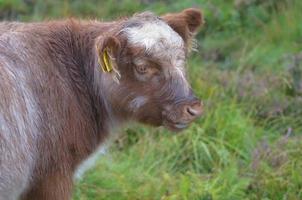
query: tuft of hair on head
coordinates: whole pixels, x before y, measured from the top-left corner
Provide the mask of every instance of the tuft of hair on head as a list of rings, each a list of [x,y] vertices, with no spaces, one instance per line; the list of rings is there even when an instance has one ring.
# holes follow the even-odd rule
[[[124,23],[123,28],[119,33],[125,34],[126,38],[128,39],[129,43],[135,46],[139,46],[144,47],[146,52],[150,52],[157,48],[164,43],[166,47],[177,48],[182,48],[184,43],[180,35],[176,32],[164,21],[153,13],[151,12],[145,12],[136,14],[126,22]]]
[[[140,13],[136,13],[124,23],[120,32],[118,33],[122,33],[128,29],[136,27],[141,27],[148,22],[150,22],[155,23],[161,19],[152,12],[148,11]]]
[[[133,19],[137,19],[143,21],[155,21],[160,19],[159,17],[154,14],[155,13],[148,11],[144,11],[146,12],[138,13],[134,14],[132,18]]]

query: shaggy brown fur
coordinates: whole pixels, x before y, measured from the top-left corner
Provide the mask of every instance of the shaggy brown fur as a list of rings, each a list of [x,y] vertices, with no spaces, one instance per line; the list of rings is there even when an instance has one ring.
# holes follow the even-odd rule
[[[109,22],[68,20],[37,23],[0,23],[0,156],[0,199],[61,200],[70,199],[72,187],[72,177],[77,166],[93,152],[104,140],[112,129],[123,122],[133,120],[157,126],[164,125],[173,130],[181,130],[200,115],[202,110],[201,102],[194,96],[189,86],[184,86],[185,80],[179,70],[174,69],[173,63],[183,63],[185,56],[176,62],[171,58],[170,64],[161,64],[169,58],[155,58],[152,49],[147,51],[144,46],[131,43],[125,30],[151,23],[160,24],[167,29],[163,24],[167,22],[176,32],[173,36],[177,39],[177,33],[183,39],[185,46],[180,42],[179,52],[187,52],[188,42],[201,24],[202,20],[200,11],[196,9],[188,9],[180,13],[167,15],[160,19],[152,14],[148,13],[137,15],[132,18]],[[102,73],[98,59],[102,56],[105,49],[108,49],[110,58],[115,71],[110,73]],[[120,74],[119,80],[113,80],[114,73]],[[170,41],[164,41],[161,46],[166,48]]]

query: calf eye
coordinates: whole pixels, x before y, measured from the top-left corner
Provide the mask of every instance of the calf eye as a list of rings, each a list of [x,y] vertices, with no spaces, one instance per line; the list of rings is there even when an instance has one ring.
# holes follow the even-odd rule
[[[159,72],[159,69],[151,65],[136,65],[134,71],[134,73],[137,79],[141,81],[147,81],[152,79],[153,77],[158,76]]]
[[[146,74],[147,72],[147,67],[145,66],[140,65],[142,66],[136,66],[136,71],[140,74]]]

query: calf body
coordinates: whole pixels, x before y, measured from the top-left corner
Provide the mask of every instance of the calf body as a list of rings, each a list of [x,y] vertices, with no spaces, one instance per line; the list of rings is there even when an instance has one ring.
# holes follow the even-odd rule
[[[160,19],[150,13],[139,14],[129,19],[105,23],[94,21],[82,21],[72,20],[37,23],[0,23],[0,188],[0,199],[10,200],[21,199],[69,199],[71,194],[73,173],[79,164],[97,149],[114,127],[128,120],[133,120],[152,125],[164,125],[173,130],[180,130],[199,115],[201,111],[200,101],[193,97],[182,68],[187,50],[187,43],[190,36],[201,23],[201,16],[198,10],[192,9],[178,13],[173,16],[167,15]],[[179,51],[178,58],[173,57],[173,51],[165,57],[160,57],[161,48],[154,49],[159,43],[162,48],[171,50],[170,46],[176,45],[175,50]],[[162,28],[163,33],[159,36],[147,34],[144,29],[151,25],[155,28]],[[183,18],[184,22],[173,29],[175,16]],[[163,61],[152,68],[148,66],[159,59]],[[101,68],[105,65],[110,68],[108,73],[102,72]],[[182,108],[177,112],[171,108],[177,106]],[[175,40],[170,42],[171,35]],[[197,24],[190,28],[196,20]],[[181,26],[189,30],[181,30]],[[161,87],[166,84],[165,90]],[[167,39],[164,34],[168,33]]]

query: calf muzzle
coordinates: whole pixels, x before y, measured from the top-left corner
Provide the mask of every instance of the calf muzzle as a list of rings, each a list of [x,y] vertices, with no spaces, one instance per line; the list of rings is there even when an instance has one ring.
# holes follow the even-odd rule
[[[185,128],[192,122],[202,115],[203,111],[203,104],[200,100],[195,97],[191,98],[186,99],[188,100],[184,100],[180,103],[171,103],[164,107],[162,114],[164,119],[163,124],[168,128],[171,130],[175,131],[179,131]]]

